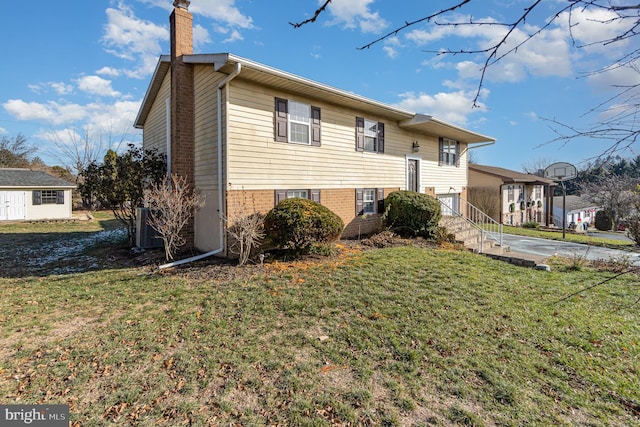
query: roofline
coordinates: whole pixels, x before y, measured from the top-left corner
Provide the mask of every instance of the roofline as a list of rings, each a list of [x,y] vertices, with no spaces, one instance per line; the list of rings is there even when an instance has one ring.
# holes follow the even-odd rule
[[[72,190],[77,188],[77,186],[72,184],[67,185],[26,185],[22,186],[10,185],[0,185],[0,189],[19,189],[23,190],[28,189],[44,189],[49,188],[54,189],[70,189]]]
[[[170,67],[170,55],[161,55],[158,60],[157,64],[145,94],[145,96],[140,106],[138,113],[134,122],[134,127],[141,130],[145,121],[151,107],[146,107],[148,102],[151,98],[155,98],[159,91],[159,87],[164,79],[164,77]]]
[[[281,78],[286,79],[324,91],[339,97],[344,97],[380,109],[385,110],[404,119],[398,119],[400,126],[409,127],[430,123],[447,128],[456,132],[468,135],[470,140],[469,144],[480,143],[495,143],[495,139],[446,122],[429,115],[417,113],[403,109],[325,84],[275,68],[229,53],[221,53],[217,54],[197,54],[183,55],[182,59],[185,63],[196,64],[212,64],[215,71],[219,71],[225,66],[240,63],[242,67],[264,72]],[[163,80],[170,67],[170,55],[161,55],[135,121],[133,127],[142,128],[151,107],[146,104],[156,96]]]
[[[522,179],[518,179],[507,175],[501,174],[496,171],[488,171],[483,169],[479,169],[473,166],[483,166],[493,168],[498,168],[492,166],[480,165],[469,163],[469,169],[473,169],[478,172],[488,174],[502,179],[503,184],[515,184],[519,183],[526,184],[536,184],[553,186],[556,185],[556,182],[543,177],[540,177],[536,175],[523,173],[515,171],[511,171],[520,175],[525,176],[529,176],[532,178]],[[509,169],[502,168],[501,169],[507,170]]]

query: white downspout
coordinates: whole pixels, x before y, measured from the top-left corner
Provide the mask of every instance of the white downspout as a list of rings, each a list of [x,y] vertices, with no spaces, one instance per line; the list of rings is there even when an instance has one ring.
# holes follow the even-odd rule
[[[226,89],[228,95],[228,83],[238,75],[241,71],[241,64],[237,63],[234,71],[218,84],[217,101],[217,155],[218,177],[218,194],[219,228],[219,248],[209,252],[181,260],[165,264],[159,266],[159,269],[169,268],[183,264],[193,262],[211,256],[218,254],[224,250],[224,213],[223,204],[224,200],[223,195],[222,150],[223,142],[221,120],[222,122],[222,89]],[[227,144],[224,144],[226,153]]]

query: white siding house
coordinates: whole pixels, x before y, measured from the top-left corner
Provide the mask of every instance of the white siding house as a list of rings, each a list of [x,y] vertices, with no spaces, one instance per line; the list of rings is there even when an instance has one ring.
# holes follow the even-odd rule
[[[64,180],[52,176],[44,172],[25,169],[16,169],[0,168],[0,221],[21,220],[63,219],[72,217],[72,191],[76,186]]]

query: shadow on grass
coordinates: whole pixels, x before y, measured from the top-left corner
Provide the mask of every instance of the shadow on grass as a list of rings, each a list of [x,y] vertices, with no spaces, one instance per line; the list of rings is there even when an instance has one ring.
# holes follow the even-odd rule
[[[59,222],[30,222],[14,223],[0,226],[0,277],[18,277],[58,275],[118,267],[117,258],[112,255],[117,252],[129,252],[127,233],[122,223],[118,219],[108,218],[83,222],[79,221]]]

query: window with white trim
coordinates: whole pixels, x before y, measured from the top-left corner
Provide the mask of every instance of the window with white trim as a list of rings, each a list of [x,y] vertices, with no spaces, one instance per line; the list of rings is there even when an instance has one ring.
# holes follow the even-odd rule
[[[310,138],[310,125],[311,109],[310,105],[300,103],[293,101],[289,101],[289,128],[290,142],[293,142],[305,144],[309,144]]]
[[[288,190],[287,193],[287,198],[298,198],[309,199],[308,194],[309,194],[308,190]]]
[[[376,199],[376,189],[363,189],[363,208],[362,210],[363,214],[371,214],[376,213],[375,205]]]
[[[377,152],[377,134],[378,122],[365,119],[364,134],[364,151],[373,152]]]
[[[384,153],[384,123],[360,117],[356,117],[356,151],[372,152],[377,153]]]
[[[320,108],[316,107],[300,102],[279,98],[275,98],[275,134],[274,139],[278,142],[287,142],[315,146],[321,146],[321,119]]]
[[[320,193],[321,193],[320,189],[280,189],[275,191],[275,206],[281,201],[286,199],[295,198],[299,198],[308,199],[321,204]]]
[[[356,188],[356,215],[379,214],[384,213],[384,188]]]
[[[439,143],[440,148],[439,153],[439,165],[446,165],[459,167],[460,147],[460,142],[446,138],[440,138]]]

